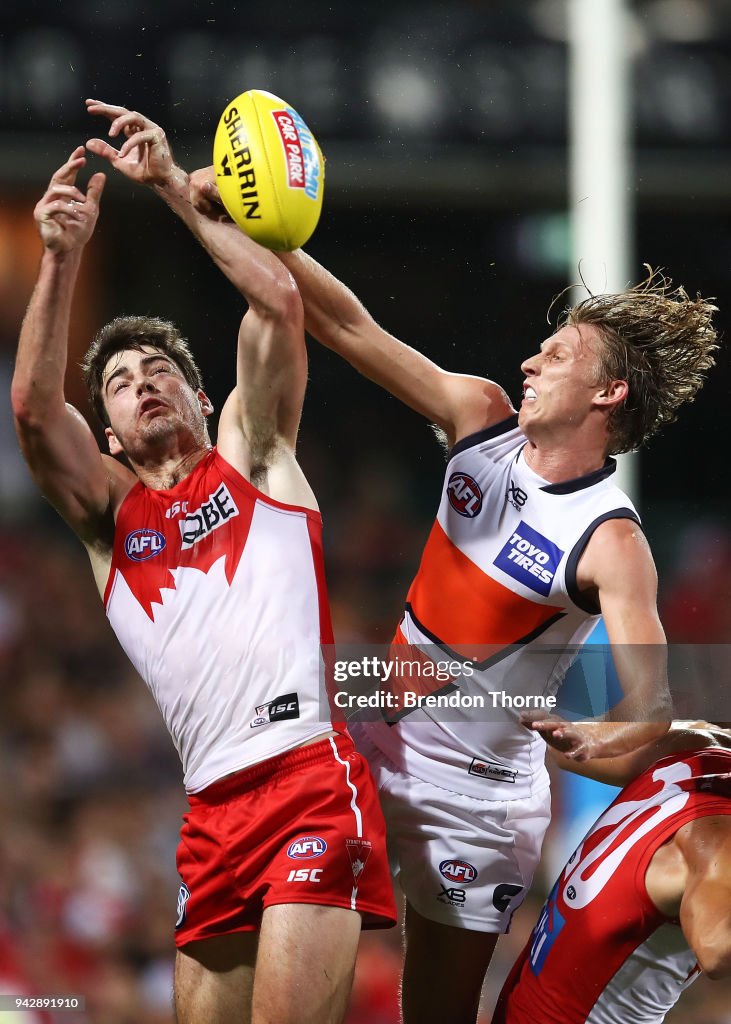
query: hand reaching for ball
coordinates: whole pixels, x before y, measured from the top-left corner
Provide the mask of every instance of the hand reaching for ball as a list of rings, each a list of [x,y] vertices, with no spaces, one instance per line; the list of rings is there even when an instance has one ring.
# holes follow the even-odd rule
[[[201,214],[212,220],[219,221],[231,221],[221,199],[215,177],[215,169],[213,165],[191,172],[189,183],[191,201],[195,209]]]
[[[93,138],[87,142],[86,147],[89,151],[103,158],[132,181],[153,186],[164,186],[170,181],[176,169],[171,150],[163,129],[140,113],[92,99],[86,99],[88,113],[105,117],[111,121],[108,135],[113,138],[122,133],[127,139],[118,151],[103,139]]]

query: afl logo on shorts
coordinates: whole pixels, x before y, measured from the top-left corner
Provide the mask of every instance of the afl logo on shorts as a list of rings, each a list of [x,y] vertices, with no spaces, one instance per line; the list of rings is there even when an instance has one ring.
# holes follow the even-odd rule
[[[443,860],[439,866],[439,870],[442,876],[455,883],[468,883],[476,880],[478,873],[474,866],[468,862],[461,860]]]
[[[292,859],[312,859],[320,856],[326,852],[327,848],[327,844],[322,838],[315,836],[303,836],[291,843],[287,851],[287,855]]]
[[[482,509],[482,492],[475,479],[466,473],[457,472],[450,476],[447,486],[447,494],[452,508],[460,515],[467,518],[475,518]]]
[[[156,556],[162,552],[166,545],[166,540],[163,534],[149,528],[141,528],[127,535],[125,542],[125,552],[130,559],[140,562]]]

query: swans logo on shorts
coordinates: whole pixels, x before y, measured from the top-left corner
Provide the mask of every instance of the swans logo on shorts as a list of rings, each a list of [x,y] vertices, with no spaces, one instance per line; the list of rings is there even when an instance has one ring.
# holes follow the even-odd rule
[[[468,883],[476,880],[478,876],[476,868],[468,862],[461,860],[449,859],[441,862],[439,866],[439,870],[442,876],[453,882]]]
[[[322,838],[315,836],[302,836],[291,843],[287,851],[287,855],[292,859],[311,859],[319,857],[327,851],[327,844]]]
[[[552,542],[521,520],[508,541],[500,551],[493,563],[508,575],[532,590],[544,596],[549,594],[555,574],[564,552]]]
[[[176,929],[182,926],[185,920],[187,903],[190,898],[190,891],[185,883],[181,883],[178,893],[177,902],[177,918],[175,926]]]
[[[163,534],[150,528],[140,528],[127,535],[124,545],[127,556],[134,561],[140,562],[159,555],[166,546],[166,540]]]
[[[451,475],[447,484],[447,495],[452,508],[460,515],[467,518],[475,518],[482,509],[482,492],[474,478],[466,473],[456,472]]]

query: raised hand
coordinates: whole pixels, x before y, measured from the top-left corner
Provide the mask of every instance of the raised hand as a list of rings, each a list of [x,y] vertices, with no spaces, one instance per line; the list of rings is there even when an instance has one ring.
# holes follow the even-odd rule
[[[99,204],[105,182],[105,175],[100,172],[93,175],[89,181],[86,194],[76,185],[77,174],[86,162],[84,147],[80,146],[73,151],[68,159],[52,176],[45,194],[35,207],[34,215],[44,246],[50,251],[64,253],[84,246],[93,233],[99,213]]]
[[[227,221],[231,220],[222,202],[216,181],[214,167],[209,166],[191,172],[189,184],[191,201],[196,210],[201,214],[215,221]]]
[[[112,121],[107,135],[113,139],[121,133],[127,138],[119,150],[102,139],[92,138],[85,144],[88,150],[105,159],[115,168],[131,180],[142,184],[163,186],[170,180],[175,169],[172,153],[163,129],[140,113],[92,99],[86,99],[88,113],[105,117]]]

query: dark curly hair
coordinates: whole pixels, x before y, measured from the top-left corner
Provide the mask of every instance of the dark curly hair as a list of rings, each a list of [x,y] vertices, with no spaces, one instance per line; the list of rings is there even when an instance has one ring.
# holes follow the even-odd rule
[[[95,411],[103,423],[108,427],[109,421],[103,398],[103,370],[112,356],[125,350],[142,350],[144,346],[151,346],[160,350],[178,366],[188,384],[196,391],[203,388],[200,372],[187,342],[174,324],[156,317],[138,316],[123,316],[115,319],[103,327],[97,334],[80,364],[90,400]]]
[[[682,286],[677,287],[662,273],[645,264],[648,274],[643,281],[621,293],[592,295],[563,312],[559,319],[558,327],[588,324],[597,329],[603,342],[600,353],[599,384],[621,379],[628,382],[628,397],[612,413],[609,421],[611,455],[637,449],[664,425],[676,419],[678,409],[683,403],[692,401],[704,382],[706,373],[715,362],[711,353],[718,348],[718,336],[711,320],[718,307],[699,295],[691,299]]]

